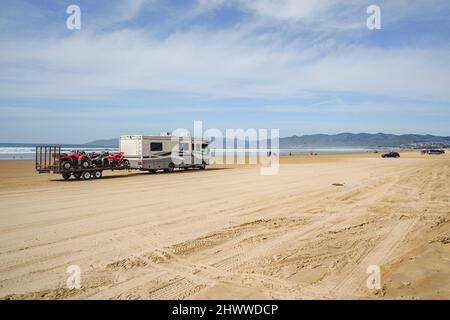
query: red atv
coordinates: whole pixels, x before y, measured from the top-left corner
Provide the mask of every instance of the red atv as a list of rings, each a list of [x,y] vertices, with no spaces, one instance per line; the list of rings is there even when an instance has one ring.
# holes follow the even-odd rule
[[[86,169],[90,167],[91,163],[91,162],[88,156],[82,151],[73,151],[69,154],[61,154],[60,159],[60,165],[61,169],[66,170],[70,170],[75,167],[76,168],[81,168]]]
[[[103,166],[112,167],[120,167],[125,166],[125,167],[129,166],[129,160],[125,158],[124,159],[124,154],[125,153],[122,152],[113,154],[106,153],[104,154],[103,159]]]
[[[94,152],[88,154],[89,159],[92,166],[93,167],[102,167],[103,165],[103,154]]]

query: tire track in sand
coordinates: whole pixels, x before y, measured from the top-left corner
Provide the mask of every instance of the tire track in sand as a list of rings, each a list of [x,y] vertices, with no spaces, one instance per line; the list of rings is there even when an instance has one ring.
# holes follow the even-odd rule
[[[366,289],[365,283],[368,276],[366,272],[367,267],[371,265],[376,265],[381,267],[393,258],[392,254],[405,238],[406,236],[418,221],[417,219],[410,219],[401,221],[393,227],[385,239],[378,244],[373,250],[360,261],[356,268],[352,269],[348,275],[331,291],[341,296],[359,296],[367,292],[363,289]]]
[[[335,223],[342,222],[342,217],[345,220],[351,219],[353,215],[349,213],[343,217],[338,215],[331,214],[324,217],[323,215],[315,215],[315,219],[300,229],[295,229],[280,236],[260,242],[257,246],[254,243],[252,247],[244,246],[225,256],[221,255],[215,259],[208,258],[208,263],[202,263],[199,261],[187,267],[194,268],[191,272],[180,272],[166,267],[164,271],[178,275],[162,285],[156,288],[147,293],[146,298],[153,299],[177,299],[184,298],[198,291],[218,278],[216,275],[221,273],[224,275],[250,261],[270,253],[286,244],[290,243],[310,237],[314,233],[321,232],[329,225]],[[377,179],[375,185],[370,188],[361,190],[359,186],[353,189],[359,190],[358,195],[359,200],[355,205],[354,201],[343,201],[343,204],[351,211],[361,204],[363,198],[370,203],[376,198],[381,198],[395,185],[396,180],[387,182],[385,179]],[[116,292],[123,292],[149,282],[155,276],[147,275],[142,275],[117,285],[109,290]],[[379,191],[375,197],[372,194],[374,186]],[[303,294],[311,294],[310,290],[304,288]],[[153,265],[151,266],[162,271],[161,266]],[[216,276],[211,275],[211,270],[215,270]],[[350,193],[355,190],[349,191],[345,193]],[[331,204],[335,201],[331,200]],[[98,293],[101,295],[105,293]]]

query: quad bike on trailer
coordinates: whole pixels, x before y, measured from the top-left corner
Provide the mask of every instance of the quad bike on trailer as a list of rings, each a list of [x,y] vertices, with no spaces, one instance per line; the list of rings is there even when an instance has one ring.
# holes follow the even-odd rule
[[[103,165],[103,154],[94,152],[90,153],[89,152],[88,156],[90,160],[92,167],[102,167]]]
[[[89,157],[85,152],[81,151],[73,151],[69,154],[61,154],[60,159],[60,166],[62,170],[64,170],[68,171],[77,168],[88,169],[91,165],[91,161]]]
[[[98,179],[102,177],[102,171],[105,169],[124,169],[129,167],[129,160],[125,158],[123,153],[119,153],[111,154],[107,152],[102,154],[94,152],[87,154],[81,150],[77,152],[73,152],[69,155],[61,155],[60,159],[63,179],[68,180],[72,175],[76,179],[81,179],[85,180],[94,179]]]
[[[45,145],[41,146],[36,146],[36,154],[35,169],[40,173],[60,174],[66,180],[71,178],[87,180],[101,178],[104,170],[125,170],[130,169],[130,161],[126,159],[122,153],[111,154],[107,153],[91,153],[87,154],[82,151],[74,151],[70,153],[62,153],[60,145],[50,146],[52,145]],[[102,165],[106,162],[107,166]],[[108,162],[104,161],[105,158]]]
[[[121,153],[110,154],[108,153],[103,156],[103,166],[106,167],[128,167],[129,165],[129,160],[124,157],[124,152],[119,152]]]

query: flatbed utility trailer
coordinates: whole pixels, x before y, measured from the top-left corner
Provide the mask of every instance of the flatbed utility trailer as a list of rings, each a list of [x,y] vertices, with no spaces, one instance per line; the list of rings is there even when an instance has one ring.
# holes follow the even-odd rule
[[[130,169],[129,165],[115,166],[101,166],[93,167],[91,166],[86,168],[74,166],[66,170],[61,165],[61,145],[45,145],[43,146],[36,146],[35,169],[40,173],[61,174],[64,179],[67,180],[72,176],[76,179],[81,179],[85,180],[101,178],[104,170],[121,170]]]
[[[65,168],[64,160],[68,156],[61,152],[61,145],[48,145],[36,146],[36,158],[35,169],[40,173],[61,174],[66,181],[72,176],[76,179],[81,179],[85,180],[101,178],[104,170],[135,170],[146,171],[154,173],[160,170],[167,172],[172,172],[176,169],[205,169],[209,162],[209,151],[208,147],[209,143],[207,140],[191,137],[178,137],[169,135],[151,136],[129,135],[119,137],[120,154],[122,158],[126,158],[126,163],[104,165],[106,164],[95,165],[92,163],[85,167],[78,164]]]

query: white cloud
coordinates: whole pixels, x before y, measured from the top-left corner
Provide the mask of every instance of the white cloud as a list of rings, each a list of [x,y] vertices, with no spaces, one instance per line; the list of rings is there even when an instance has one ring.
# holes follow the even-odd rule
[[[76,36],[60,39],[5,42],[0,54],[1,80],[0,95],[5,96],[25,96],[91,98],[119,90],[142,90],[175,91],[219,97],[292,98],[323,91],[352,92],[402,97],[449,101],[450,65],[448,50],[426,50],[411,48],[382,49],[361,46],[339,45],[332,42],[306,48],[277,43],[277,35],[260,39],[237,30],[218,32],[191,30],[186,32],[174,34],[160,41],[143,31],[118,31],[103,35]]]
[[[121,22],[123,22],[131,20],[137,16],[141,11],[145,5],[153,5],[155,1],[153,0],[125,0],[118,3],[116,8],[115,10],[117,11],[115,19],[114,19],[116,23]]]
[[[318,114],[341,113],[370,113],[377,114],[397,112],[403,113],[418,112],[426,112],[426,114],[445,115],[449,115],[450,111],[448,105],[423,103],[409,103],[399,102],[395,103],[389,102],[364,102],[349,104],[336,99],[323,101],[309,105],[263,105],[254,109],[258,110],[277,113],[290,113],[294,114],[301,113],[314,113]]]
[[[377,4],[381,9],[383,26],[387,26],[395,22],[406,19],[413,21],[417,21],[441,19],[447,20],[448,15],[442,14],[450,9],[450,3],[446,0],[435,0],[431,2],[428,0],[418,0],[414,1],[406,0],[289,0],[231,0],[227,1],[221,0],[198,0],[199,8],[202,8],[201,12],[205,12],[209,9],[215,9],[222,5],[234,6],[250,13],[258,17],[274,20],[283,23],[300,23],[312,27],[318,31],[331,31],[353,29],[365,26],[366,10],[369,5]]]
[[[130,90],[159,91],[175,91],[221,98],[249,97],[254,98],[296,98],[322,92],[350,92],[443,101],[450,102],[450,93],[447,88],[450,81],[450,53],[448,49],[386,48],[340,43],[331,36],[325,39],[307,39],[291,34],[285,34],[283,29],[268,33],[260,32],[258,23],[251,22],[233,28],[217,31],[195,27],[172,33],[164,39],[154,35],[158,30],[124,29],[107,33],[91,33],[84,31],[68,36],[38,39],[8,37],[3,41],[0,53],[0,95],[8,97],[81,98],[102,98],[115,92]],[[332,17],[338,20],[353,13],[357,7],[340,11],[336,8],[343,3],[354,4],[353,0],[347,2],[322,0],[284,1],[256,0],[251,2],[235,0],[239,5],[262,15],[281,20],[300,20],[312,21]],[[128,0],[115,7],[114,21],[125,21],[133,18],[155,1],[149,0]],[[226,3],[221,0],[199,0],[196,13],[215,9]],[[403,10],[407,12],[414,12],[419,9],[415,4]],[[390,3],[392,11],[400,10]]]
[[[310,18],[319,13],[322,12],[334,2],[327,0],[304,0],[300,1],[296,0],[257,0],[255,1],[241,1],[241,5],[249,9],[262,16],[275,18],[283,20],[288,19],[297,20]]]

